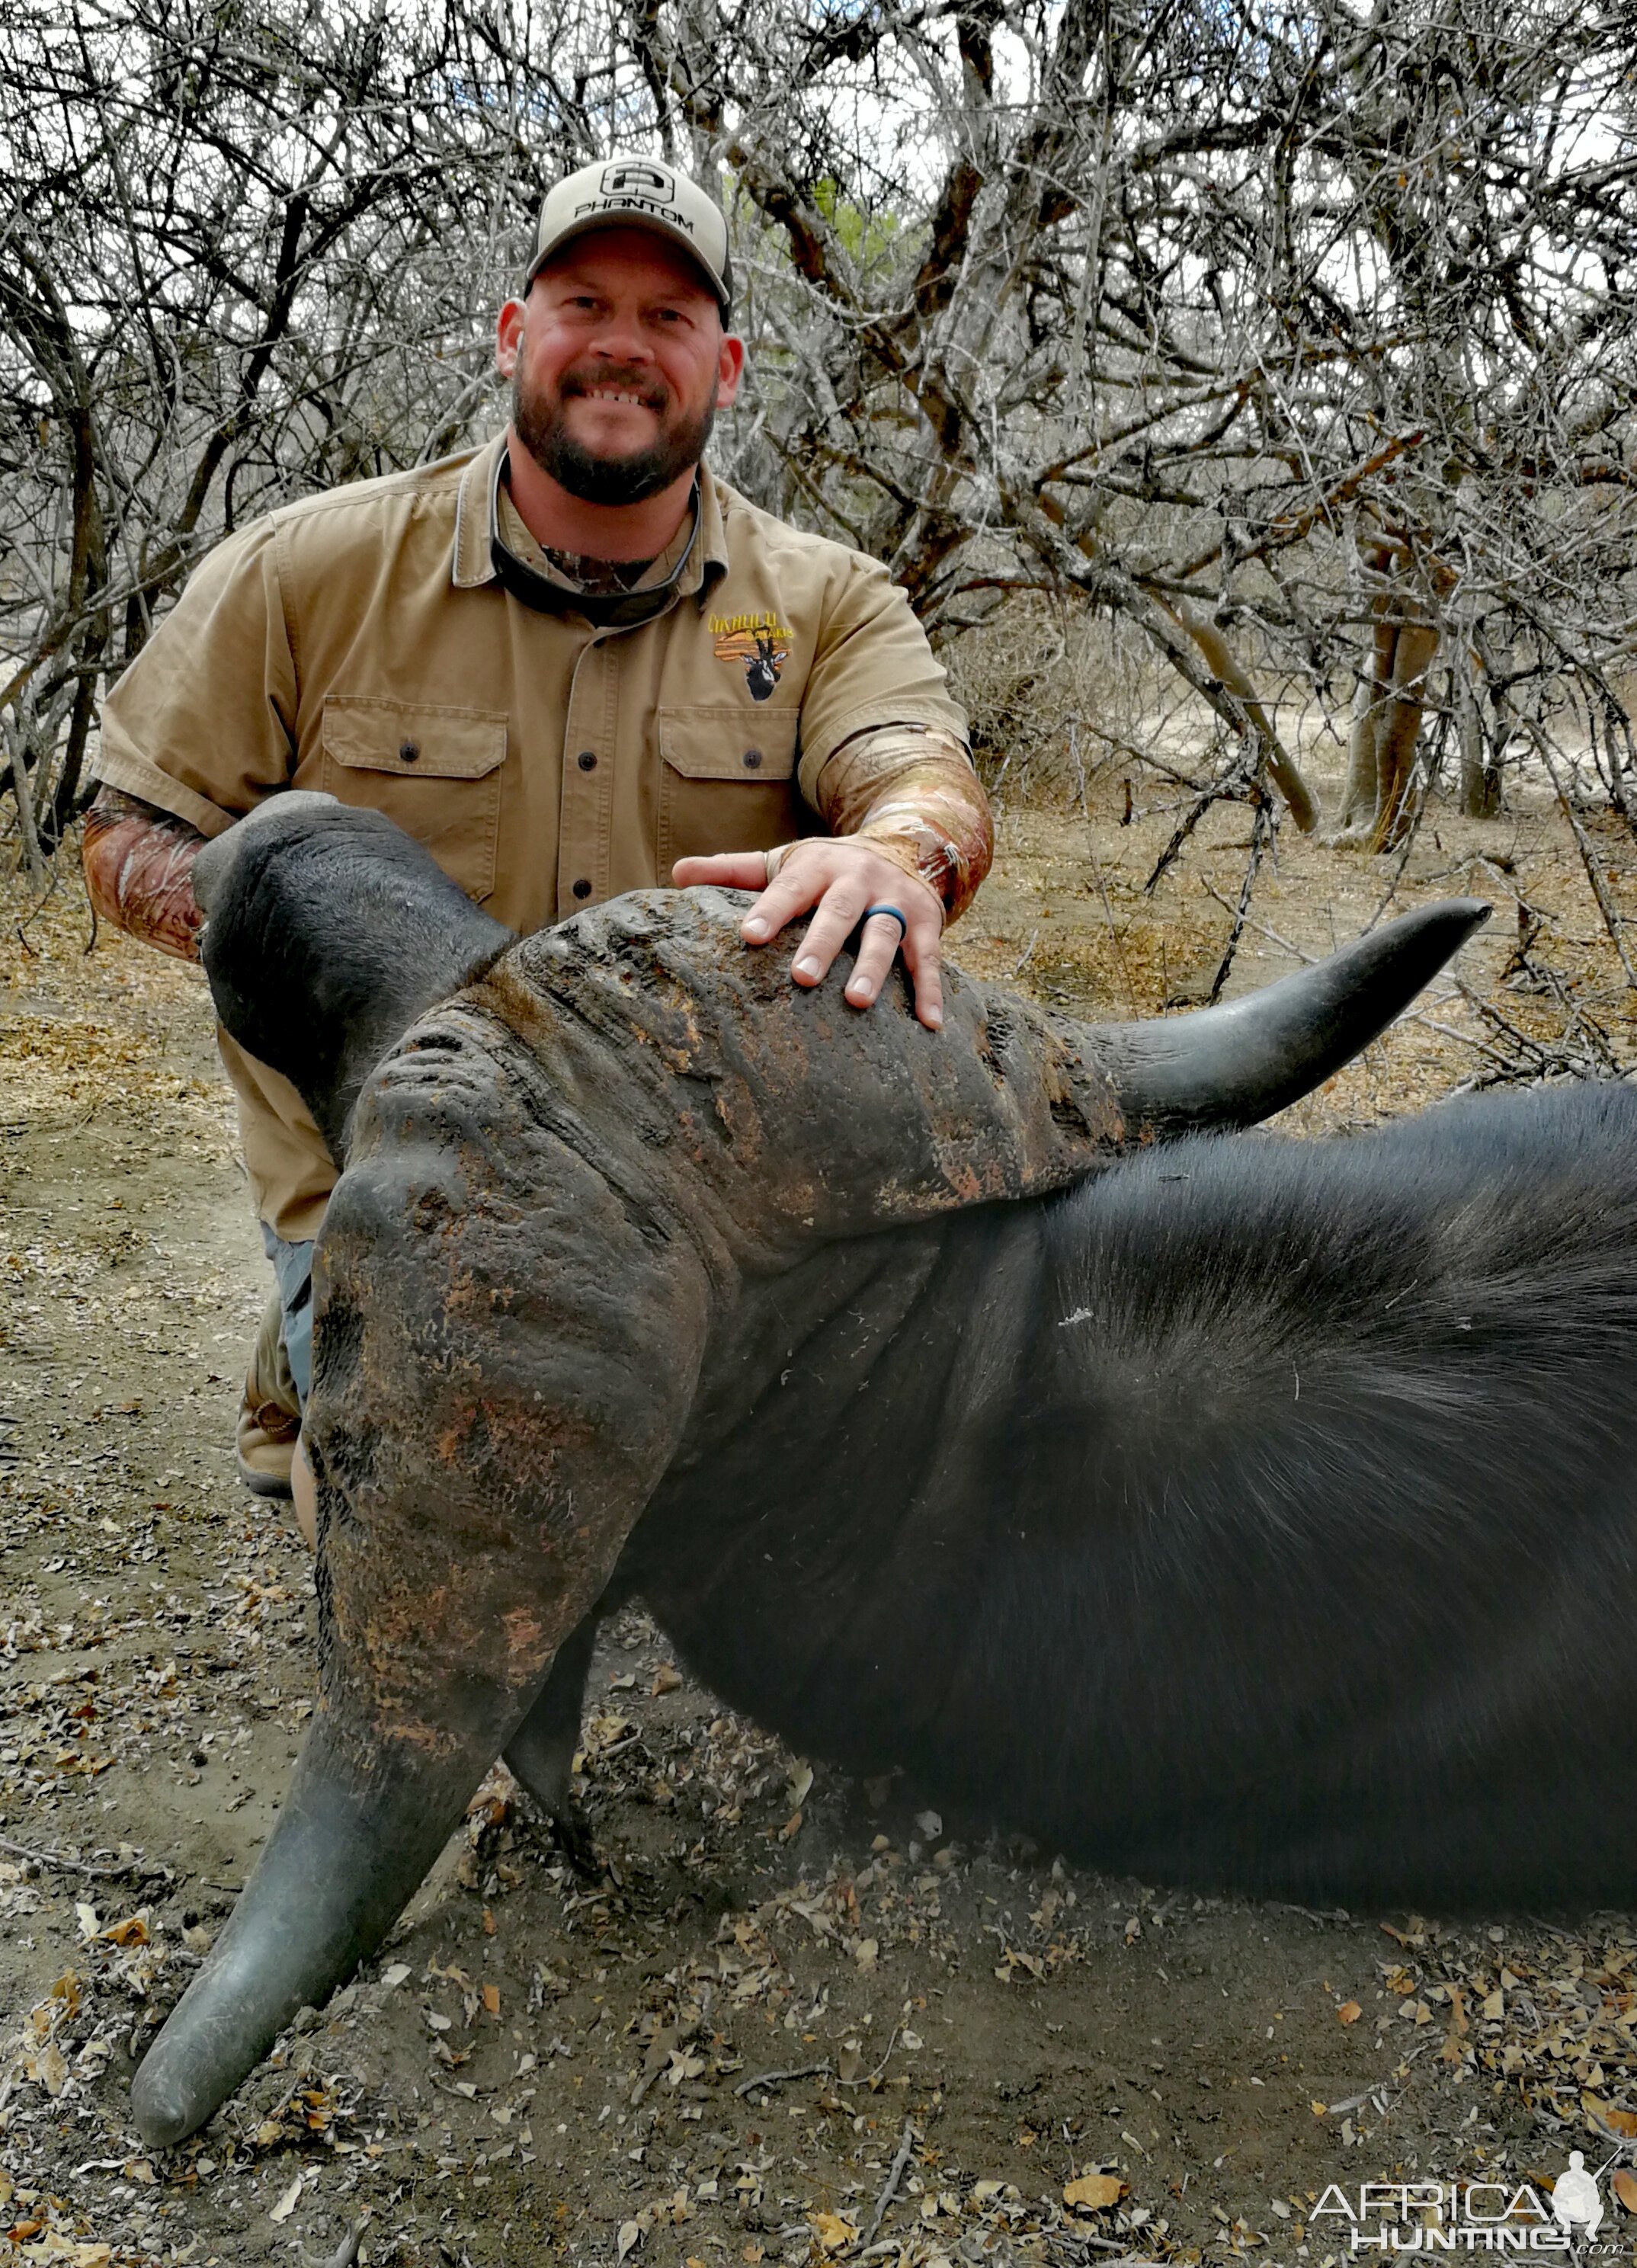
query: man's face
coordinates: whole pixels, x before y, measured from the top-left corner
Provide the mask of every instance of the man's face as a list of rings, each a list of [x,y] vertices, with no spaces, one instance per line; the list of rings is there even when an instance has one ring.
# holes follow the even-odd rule
[[[734,401],[743,361],[742,342],[724,334],[717,302],[689,254],[646,230],[608,227],[571,239],[536,276],[524,302],[509,301],[500,315],[497,363],[513,385],[513,430],[519,443],[563,488],[586,502],[614,505],[635,504],[668,486],[699,460],[718,409]]]

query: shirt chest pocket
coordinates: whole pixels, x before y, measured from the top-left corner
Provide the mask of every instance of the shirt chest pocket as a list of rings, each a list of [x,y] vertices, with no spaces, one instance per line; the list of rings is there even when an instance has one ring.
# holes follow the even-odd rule
[[[814,823],[800,799],[796,783],[799,712],[793,708],[748,712],[741,705],[661,708],[657,719],[660,770],[656,868],[661,883],[668,882],[671,865],[683,857],[770,849],[812,828]]]
[[[325,699],[321,727],[321,787],[345,804],[380,810],[425,846],[444,869],[475,901],[487,897],[494,888],[502,776],[507,734],[506,713],[332,695]]]

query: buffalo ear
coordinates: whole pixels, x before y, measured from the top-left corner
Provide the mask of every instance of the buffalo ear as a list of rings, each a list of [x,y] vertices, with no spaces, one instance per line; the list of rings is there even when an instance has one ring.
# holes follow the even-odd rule
[[[207,920],[200,939],[201,956],[221,1023],[239,1045],[295,1084],[338,1164],[343,1164],[348,1123],[365,1079],[419,1015],[474,979],[515,941],[514,934],[480,910],[441,869],[427,850],[382,814],[343,806],[328,795],[288,791],[269,799],[197,854],[193,887]]]

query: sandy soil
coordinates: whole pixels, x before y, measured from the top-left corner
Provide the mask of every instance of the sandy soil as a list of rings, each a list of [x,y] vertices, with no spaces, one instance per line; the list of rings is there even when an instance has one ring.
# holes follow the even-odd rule
[[[19,2260],[100,2264],[656,2262],[1259,2260],[1340,2268],[1350,2234],[1326,2187],[1412,2176],[1548,2184],[1575,2146],[1606,2176],[1608,2257],[1629,2257],[1636,2228],[1611,2186],[1637,2133],[1637,1934],[1629,1918],[1318,1914],[1100,1877],[1021,1846],[950,1841],[923,1792],[814,1774],[680,1675],[661,1634],[634,1613],[612,1630],[591,1683],[580,1786],[600,1871],[577,1875],[498,1776],[380,1958],[323,2013],[308,2014],[202,2138],[162,2158],[140,2150],[126,2116],[131,2068],[229,1907],[273,1815],[311,1704],[313,1585],[299,1544],[234,1482],[230,1444],[242,1361],[265,1279],[199,977],[105,934],[87,956],[85,909],[68,886],[14,942],[0,1032],[0,1506],[7,1550],[0,1638],[0,2228]],[[1408,1108],[1497,1067],[1637,1057],[1635,1008],[1567,828],[1545,805],[1480,828],[1435,813],[1404,867],[1283,837],[1257,895],[1230,990],[1258,983],[1363,927],[1396,880],[1401,903],[1469,890],[1498,906],[1462,971],[1488,1013],[1442,983],[1422,1011],[1292,1116],[1315,1133]],[[1140,887],[1187,799],[1139,779],[1132,825],[1113,777],[1098,782],[1093,814],[1009,814],[999,868],[956,946],[966,965],[1075,1007],[1124,1016],[1207,990],[1244,867],[1244,808],[1213,812],[1151,899]],[[1637,914],[1637,845],[1602,821],[1589,838],[1616,906]]]

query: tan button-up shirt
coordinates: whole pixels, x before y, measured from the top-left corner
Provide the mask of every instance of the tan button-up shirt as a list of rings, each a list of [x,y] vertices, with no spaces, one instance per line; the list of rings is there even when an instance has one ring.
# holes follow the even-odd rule
[[[384,811],[426,844],[447,872],[502,923],[526,932],[626,890],[665,881],[682,856],[771,848],[817,828],[818,779],[842,743],[877,725],[934,725],[963,740],[966,725],[906,600],[878,562],[780,523],[703,471],[693,540],[661,613],[635,628],[599,627],[579,614],[539,611],[505,592],[493,565],[498,439],[474,453],[286,505],[215,549],[106,703],[98,774],[214,836],[269,794],[295,785]],[[223,1055],[240,1096],[246,1160],[261,1216],[287,1240],[313,1234],[335,1172],[294,1090],[224,1037]],[[663,581],[675,552],[645,579]]]

